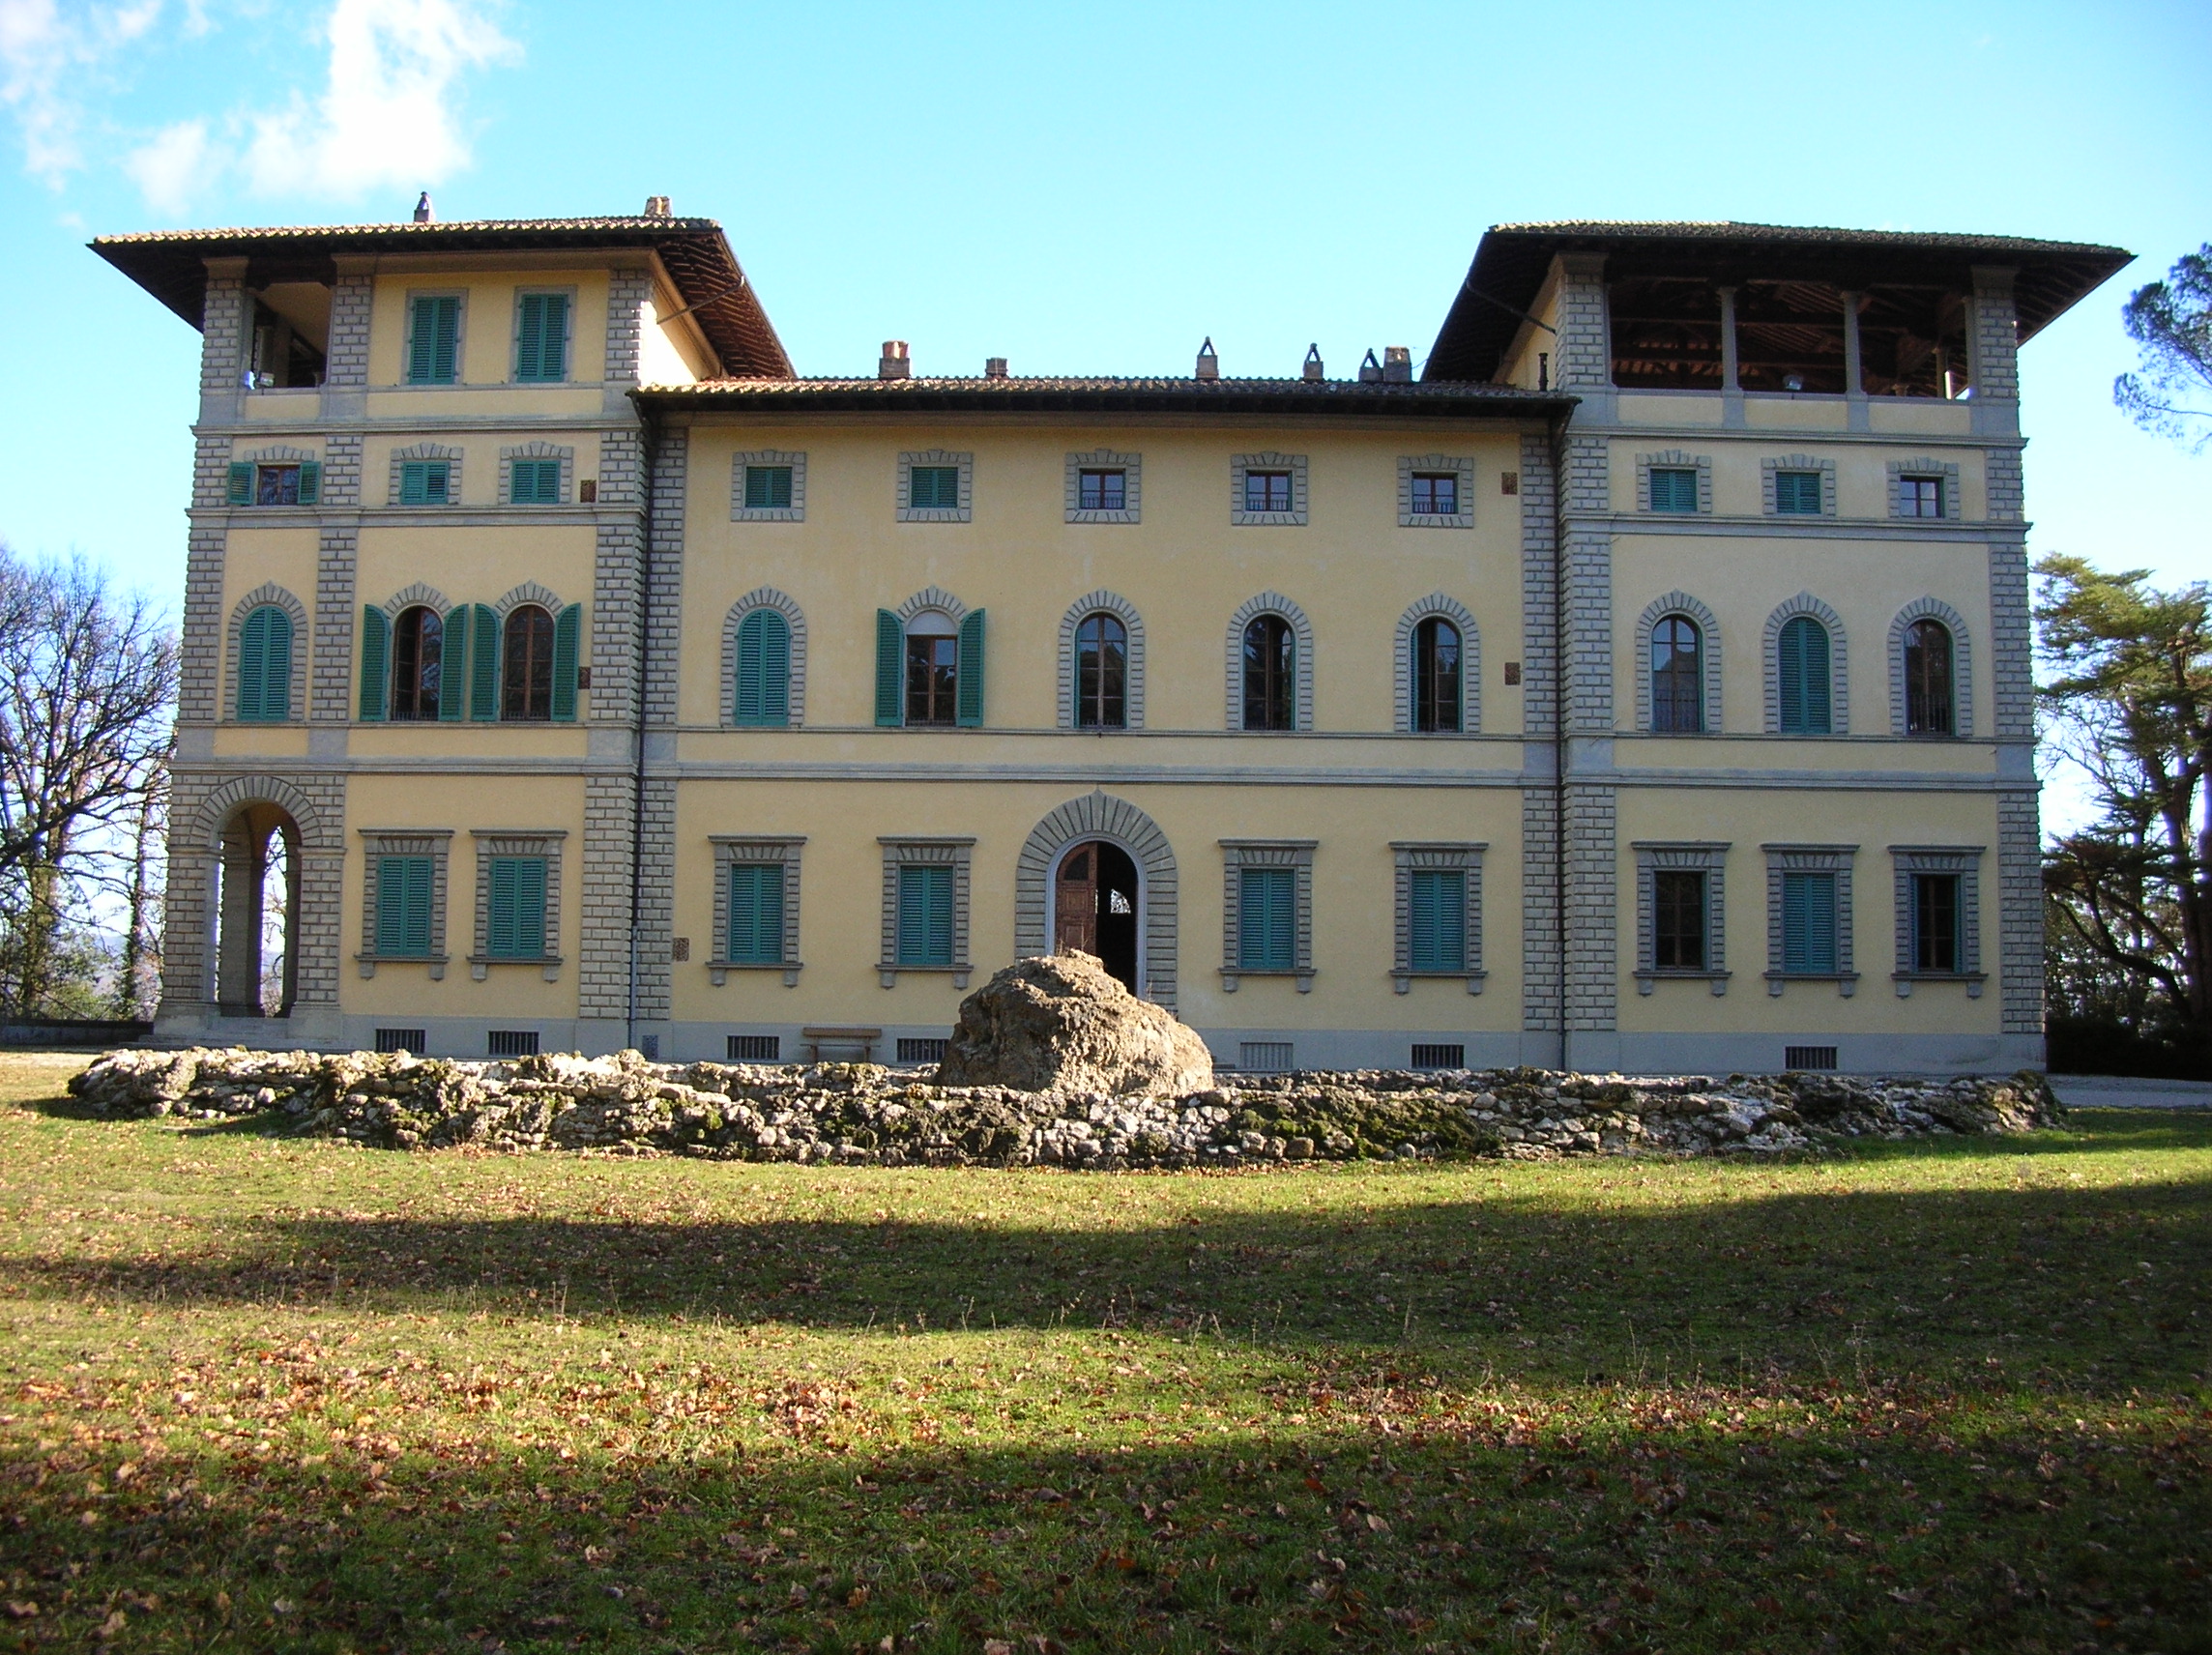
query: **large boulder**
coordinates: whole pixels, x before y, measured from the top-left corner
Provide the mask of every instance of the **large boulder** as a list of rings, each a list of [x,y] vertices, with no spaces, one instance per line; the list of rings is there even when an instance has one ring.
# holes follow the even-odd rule
[[[1091,955],[1073,952],[1018,960],[966,999],[935,1080],[942,1086],[1001,1086],[1031,1091],[1084,1091],[1125,1095],[1179,1096],[1208,1089],[1214,1081],[1210,1054],[1198,1035],[1165,1009],[1136,998]]]

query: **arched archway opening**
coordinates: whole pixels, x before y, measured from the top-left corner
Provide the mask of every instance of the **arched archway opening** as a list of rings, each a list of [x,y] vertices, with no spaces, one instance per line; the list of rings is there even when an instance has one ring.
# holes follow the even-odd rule
[[[297,996],[302,840],[299,827],[288,812],[272,802],[254,801],[237,809],[223,826],[218,868],[218,1000],[221,1016],[288,1018]]]
[[[1144,909],[1140,873],[1128,852],[1109,839],[1087,839],[1068,846],[1060,856],[1052,886],[1054,952],[1080,951],[1098,957],[1107,972],[1135,993],[1140,993],[1140,917]]]

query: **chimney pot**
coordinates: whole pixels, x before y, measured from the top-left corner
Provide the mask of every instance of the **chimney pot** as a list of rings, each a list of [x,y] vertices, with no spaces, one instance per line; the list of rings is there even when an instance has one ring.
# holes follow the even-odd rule
[[[887,340],[883,342],[878,371],[880,380],[907,379],[912,375],[908,342],[901,340]]]
[[[1316,342],[1309,345],[1309,349],[1302,365],[1301,375],[1303,380],[1309,382],[1320,382],[1325,379],[1324,366]]]
[[[435,221],[435,213],[428,190],[422,191],[413,213],[413,221],[422,223]]]
[[[1196,360],[1195,377],[1202,381],[1214,381],[1220,378],[1219,359],[1208,335],[1202,344]]]
[[[1382,380],[1392,383],[1409,383],[1413,379],[1410,348],[1405,346],[1385,346],[1383,355]]]
[[[1008,359],[1002,357],[991,357],[986,359],[984,373],[987,379],[1004,380],[1009,378],[1008,365]]]
[[[1383,370],[1371,347],[1366,353],[1358,373],[1360,383],[1378,383],[1383,380]]]
[[[672,216],[670,198],[665,195],[652,195],[647,198],[644,213],[644,217],[667,218]]]

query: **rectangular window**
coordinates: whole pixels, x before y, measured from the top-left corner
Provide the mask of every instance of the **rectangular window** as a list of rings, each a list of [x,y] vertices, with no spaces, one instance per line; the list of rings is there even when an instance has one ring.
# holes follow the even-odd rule
[[[731,863],[729,870],[728,961],[741,964],[779,964],[784,958],[784,931],[783,915],[785,873],[783,864],[779,863]]]
[[[1296,869],[1290,867],[1246,867],[1238,870],[1238,967],[1246,971],[1290,972],[1295,969]]]
[[[1782,970],[1787,973],[1828,974],[1836,973],[1838,926],[1836,875],[1831,872],[1786,872],[1782,874],[1783,932]]]
[[[1899,502],[1899,516],[1909,518],[1939,519],[1944,516],[1943,487],[1945,479],[1938,477],[1908,477],[1898,479]]]
[[[1415,973],[1454,973],[1466,970],[1466,874],[1460,869],[1415,869],[1410,875],[1410,967]]]
[[[1819,515],[1822,513],[1821,473],[1807,471],[1778,471],[1775,475],[1775,508],[1778,514]]]
[[[775,1035],[746,1035],[731,1034],[726,1037],[726,1060],[730,1062],[777,1062],[780,1059],[780,1037]]]
[[[376,949],[378,956],[418,957],[430,953],[433,871],[433,857],[421,856],[386,856],[378,858]]]
[[[745,467],[743,492],[744,509],[790,509],[792,505],[794,468],[790,465],[749,465]]]
[[[898,910],[896,919],[896,963],[903,967],[948,967],[954,965],[954,906],[955,869],[950,865],[908,864],[898,867]]]
[[[1459,476],[1455,473],[1427,474],[1415,472],[1411,479],[1412,490],[1411,511],[1416,515],[1456,515],[1459,510]]]
[[[515,377],[518,382],[559,382],[566,379],[568,302],[566,294],[523,294],[518,298],[516,362]]]
[[[407,378],[410,384],[452,384],[457,379],[459,299],[456,295],[416,297],[412,302]]]
[[[1916,874],[1912,876],[1914,970],[1926,973],[1955,973],[1961,971],[1960,877],[1956,874]]]
[[[1411,1066],[1415,1069],[1465,1069],[1465,1044],[1440,1044],[1415,1043],[1412,1046]]]
[[[1662,869],[1653,874],[1653,967],[1659,971],[1703,971],[1706,967],[1706,884],[1704,872]]]
[[[1692,468],[1667,468],[1653,467],[1648,474],[1650,509],[1655,512],[1696,513],[1699,508],[1698,472]]]
[[[902,1064],[935,1064],[944,1061],[948,1041],[941,1037],[899,1037],[896,1042],[896,1060]]]
[[[512,504],[559,504],[561,499],[561,461],[557,458],[516,459],[510,462],[509,482],[509,499]]]
[[[301,466],[297,464],[264,465],[255,468],[256,482],[254,504],[261,506],[301,504]]]
[[[937,509],[953,510],[959,508],[959,468],[955,466],[917,466],[910,467],[909,506],[914,509]]]
[[[1237,1067],[1241,1071],[1263,1073],[1280,1073],[1292,1071],[1294,1062],[1294,1046],[1293,1042],[1248,1041],[1240,1043]]]
[[[538,1031],[490,1030],[487,1033],[487,1056],[494,1059],[531,1056],[538,1055],[539,1048],[539,1034]],[[655,1054],[649,1052],[642,1055],[650,1057]]]
[[[489,873],[489,909],[486,938],[487,952],[492,958],[538,959],[546,955],[545,916],[547,862],[541,857],[501,857],[492,858]]]
[[[1086,511],[1120,511],[1126,508],[1126,472],[1121,469],[1086,470],[1079,472],[1079,509]]]
[[[1286,471],[1247,470],[1245,474],[1244,509],[1248,512],[1288,513],[1293,510],[1293,473]]]
[[[448,505],[450,497],[451,462],[446,460],[402,461],[399,499],[401,505]]]
[[[422,1029],[381,1029],[374,1030],[373,1048],[377,1054],[392,1054],[404,1051],[420,1057],[426,1051],[426,1031]]]

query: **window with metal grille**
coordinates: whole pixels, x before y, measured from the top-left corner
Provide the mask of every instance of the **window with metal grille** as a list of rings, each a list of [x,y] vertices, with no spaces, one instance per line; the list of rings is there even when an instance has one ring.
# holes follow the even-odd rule
[[[374,1031],[373,1049],[378,1054],[392,1054],[404,1051],[419,1056],[426,1051],[426,1031],[422,1029],[380,1028]]]
[[[1703,871],[1661,869],[1653,874],[1653,966],[1658,971],[1703,971],[1706,964],[1706,877]]]
[[[1411,510],[1413,515],[1456,515],[1459,510],[1459,475],[1455,473],[1413,473],[1411,479]]]
[[[1294,1060],[1294,1046],[1293,1042],[1246,1041],[1239,1044],[1237,1068],[1250,1072],[1287,1072],[1292,1069]]]
[[[726,1037],[726,1060],[732,1062],[774,1062],[780,1060],[780,1035],[748,1035],[731,1034]]]
[[[749,465],[745,467],[744,487],[744,506],[747,510],[768,509],[785,510],[792,508],[794,469],[791,465]]]
[[[539,1034],[538,1031],[490,1030],[487,1033],[487,1055],[492,1058],[507,1058],[536,1055],[539,1049]]]
[[[1119,511],[1126,509],[1126,472],[1121,469],[1080,470],[1078,480],[1078,509],[1086,511]]]
[[[1778,514],[1804,515],[1820,515],[1822,511],[1821,473],[1813,471],[1776,471],[1775,476],[1775,509]]]
[[[1833,1046],[1787,1046],[1785,1052],[1785,1068],[1789,1070],[1835,1070],[1838,1066],[1838,1049]]]
[[[955,466],[917,466],[910,467],[909,506],[914,509],[941,509],[953,510],[959,508],[959,468]]]
[[[1649,471],[1649,492],[1650,509],[1655,512],[1695,513],[1698,509],[1698,471],[1691,468],[1655,468]]]
[[[1925,973],[1952,973],[1960,971],[1960,877],[1955,874],[1913,874],[1912,879],[1913,907],[1912,933],[1914,970]]]
[[[1943,488],[1945,479],[1936,476],[1907,477],[1898,478],[1898,514],[1903,517],[1939,519],[1944,515]]]
[[[1293,509],[1293,474],[1288,471],[1248,470],[1245,474],[1244,509],[1249,512],[1290,513]]]
[[[1445,1044],[1414,1043],[1412,1047],[1411,1066],[1416,1069],[1462,1069],[1466,1067],[1464,1044]]]
[[[897,1062],[904,1064],[935,1064],[943,1061],[948,1041],[944,1037],[899,1037],[896,1043]]]
[[[1686,617],[1674,615],[1662,618],[1654,626],[1651,635],[1651,697],[1653,732],[1698,733],[1703,731],[1703,690],[1702,664],[1702,632],[1698,625]]]

